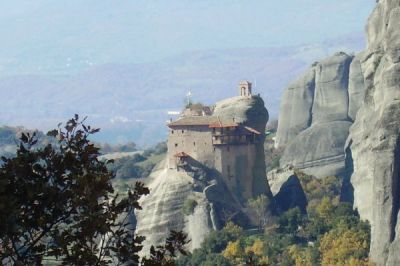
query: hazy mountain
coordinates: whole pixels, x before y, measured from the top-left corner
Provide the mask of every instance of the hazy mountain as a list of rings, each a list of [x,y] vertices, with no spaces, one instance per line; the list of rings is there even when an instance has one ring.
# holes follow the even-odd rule
[[[359,34],[354,36],[324,42],[320,44],[278,48],[258,48],[198,51],[183,54],[152,63],[134,64],[105,64],[70,76],[38,75],[10,76],[0,79],[0,94],[3,100],[1,106],[0,123],[7,125],[23,125],[30,128],[49,129],[76,113],[89,116],[90,123],[103,129],[97,138],[111,142],[133,140],[139,144],[152,144],[164,139],[166,135],[164,124],[168,117],[167,110],[181,110],[187,91],[192,90],[194,102],[211,103],[237,94],[237,84],[240,79],[252,80],[256,86],[254,91],[261,94],[272,117],[277,117],[280,96],[284,87],[313,61],[338,50],[353,51],[362,49],[363,37]]]
[[[71,0],[67,1],[41,0],[15,0],[13,1],[0,1],[0,76],[12,74],[55,74],[76,73],[96,65],[108,63],[139,63],[155,61],[166,57],[196,50],[219,49],[227,49],[241,47],[263,47],[293,45],[322,42],[328,38],[335,38],[360,30],[367,16],[375,4],[375,0],[327,1],[303,0],[294,1],[290,0],[272,1],[239,1],[219,0],[187,1],[175,0],[156,2],[143,0],[123,1]]]

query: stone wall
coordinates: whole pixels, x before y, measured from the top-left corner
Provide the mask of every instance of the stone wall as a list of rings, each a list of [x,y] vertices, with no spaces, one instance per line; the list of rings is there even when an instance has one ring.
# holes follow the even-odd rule
[[[180,126],[173,129],[169,129],[168,142],[168,168],[176,168],[176,158],[174,155],[180,152],[184,152],[191,156],[192,158],[208,167],[214,167],[214,151],[212,143],[212,137],[211,132],[208,126]]]
[[[247,199],[253,197],[252,185],[253,175],[253,171],[255,164],[255,157],[256,155],[255,144],[249,144],[247,145],[226,145],[216,146],[215,159],[216,164],[215,167],[221,174],[229,188],[233,192],[241,199]]]

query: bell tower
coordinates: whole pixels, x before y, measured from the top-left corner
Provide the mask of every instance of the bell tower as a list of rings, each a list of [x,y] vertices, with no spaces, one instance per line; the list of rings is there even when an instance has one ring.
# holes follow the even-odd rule
[[[245,80],[244,80],[239,83],[239,95],[245,97],[251,97],[252,95],[252,85],[249,81]]]

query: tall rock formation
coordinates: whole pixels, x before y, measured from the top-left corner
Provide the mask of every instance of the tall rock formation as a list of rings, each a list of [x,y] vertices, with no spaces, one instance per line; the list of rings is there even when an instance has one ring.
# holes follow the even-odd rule
[[[363,77],[361,73],[358,56],[354,57],[340,52],[328,58],[316,63],[299,79],[293,83],[286,89],[282,99],[276,143],[276,147],[286,147],[280,162],[282,168],[291,165],[317,177],[323,177],[329,175],[342,175],[345,171],[345,160],[344,147],[348,134],[349,128],[360,105],[363,94]]]
[[[368,41],[368,46],[360,58],[362,72],[364,77],[366,93],[356,117],[354,124],[351,128],[346,151],[353,171],[351,182],[354,188],[354,207],[358,209],[361,217],[370,221],[372,238],[371,243],[371,260],[379,265],[400,265],[400,221],[399,217],[400,197],[400,100],[400,0],[380,0],[369,19],[367,27]]]
[[[338,54],[314,65],[307,74],[288,88],[283,98],[276,145],[285,149],[280,166],[292,165],[308,173],[319,175],[338,174],[343,176],[348,183],[349,191],[353,191],[354,206],[360,214],[361,218],[369,221],[371,225],[371,245],[370,254],[371,260],[379,266],[389,266],[400,265],[400,91],[400,0],[380,0],[369,18],[367,26],[368,43],[366,50],[354,57]]]
[[[212,115],[183,117],[169,124],[168,158],[151,175],[147,184],[151,193],[141,200],[142,209],[136,213],[137,221],[137,234],[146,236],[143,253],[147,253],[149,246],[162,244],[170,230],[182,230],[186,232],[191,240],[189,250],[197,249],[210,230],[219,229],[227,219],[232,219],[238,223],[249,223],[249,218],[245,213],[245,203],[248,199],[264,193],[272,199],[272,194],[266,181],[264,150],[263,146],[265,127],[268,120],[268,113],[260,96],[245,95],[226,99],[217,103]]]
[[[262,194],[272,195],[269,188],[266,184],[266,172],[264,148],[265,130],[269,117],[268,112],[261,97],[257,96],[250,97],[252,98],[242,97],[235,97],[220,101],[216,104],[213,115],[218,117],[223,120],[227,121],[231,121],[234,119],[236,123],[241,123],[246,126],[256,129],[260,133],[260,141],[261,145],[254,145],[254,154],[251,159],[254,162],[251,162],[251,177],[245,179],[251,179],[242,181],[251,183],[252,197]],[[240,157],[236,157],[236,162],[240,161]],[[239,165],[237,164],[236,168],[240,173]],[[243,165],[242,168],[248,168],[249,166]]]

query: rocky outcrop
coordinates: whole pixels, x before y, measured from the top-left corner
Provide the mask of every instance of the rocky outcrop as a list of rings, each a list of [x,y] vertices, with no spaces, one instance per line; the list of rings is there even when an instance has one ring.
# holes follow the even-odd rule
[[[348,103],[349,99],[348,92],[348,88],[350,64],[353,58],[345,53],[340,52],[331,57],[324,60],[317,64],[316,71],[314,101],[312,109],[312,126],[319,123],[324,123],[336,121],[348,121]]]
[[[311,67],[315,74],[315,85],[311,113],[307,111],[310,107],[310,100],[286,98],[296,95],[287,91],[284,97],[282,106],[302,106],[297,111],[303,110],[303,114],[310,122],[308,127],[304,129],[305,119],[300,115],[286,110],[281,113],[277,139],[277,145],[285,148],[280,165],[293,165],[307,172],[319,176],[328,174],[338,174],[343,175],[347,191],[352,193],[349,198],[354,199],[354,206],[360,214],[361,218],[369,221],[371,225],[371,241],[370,258],[377,265],[400,265],[400,139],[400,0],[380,0],[369,19],[367,27],[368,41],[367,49],[353,58],[340,53]],[[291,121],[292,117],[296,118],[303,127],[298,127],[295,122]],[[296,86],[300,93],[305,87]],[[343,143],[348,133],[349,137]]]
[[[250,221],[246,214],[245,202],[250,198],[262,194],[273,198],[266,180],[264,152],[263,145],[257,145],[248,156],[251,160],[250,164],[243,164],[243,155],[235,154],[235,147],[231,147],[230,153],[224,157],[232,156],[234,162],[242,160],[242,164],[232,165],[232,170],[235,174],[238,191],[233,191],[229,185],[227,179],[215,165],[206,165],[202,160],[186,160],[186,164],[177,168],[170,168],[167,162],[156,169],[150,176],[148,186],[150,190],[150,194],[143,198],[140,203],[143,209],[136,213],[137,223],[137,234],[146,236],[142,254],[147,254],[150,246],[162,244],[170,230],[184,230],[191,241],[187,249],[192,250],[199,247],[209,231],[220,228],[230,218],[236,223],[244,225]],[[265,132],[265,127],[268,120],[268,113],[261,98],[257,96],[251,97],[235,97],[218,102],[214,109],[213,117],[217,117],[220,122],[240,123],[259,132]],[[192,213],[183,212],[188,201],[195,202]],[[251,192],[247,194],[237,192],[244,189]],[[247,151],[246,147],[253,147],[252,144],[245,144],[243,149]],[[247,175],[236,175],[240,171]],[[260,135],[262,144],[264,135]],[[206,145],[207,141],[203,140],[202,144]],[[212,151],[214,147],[209,147]]]
[[[206,199],[205,194],[201,191],[196,191],[196,181],[184,171],[179,172],[164,167],[160,167],[150,175],[151,182],[147,185],[150,190],[150,194],[142,198],[140,202],[143,209],[136,212],[137,225],[136,226],[136,231],[138,235],[147,236],[144,245],[143,254],[148,254],[149,246],[162,244],[170,230],[185,230],[191,240],[188,248],[192,250],[199,247],[204,238],[214,227],[211,216],[210,202]],[[193,199],[196,203],[192,214],[185,215],[183,211],[183,204],[188,199]]]
[[[301,169],[305,172],[319,177],[323,177],[331,175],[339,175],[345,171],[345,156],[343,151],[351,124],[349,121],[336,121],[328,123],[320,123],[313,126],[300,133],[286,148],[280,161],[281,165],[292,165],[296,168]]]
[[[245,125],[255,129],[262,134],[260,143],[264,143],[265,137],[264,133],[269,117],[268,112],[261,97],[257,96],[247,97],[242,97],[234,97],[217,102],[214,111],[213,115],[218,117],[223,121],[229,121],[237,123],[242,123]],[[252,171],[252,180],[246,180],[243,182],[251,182],[252,186],[252,196],[254,197],[261,194],[266,194],[271,196],[271,193],[268,184],[265,184],[266,172],[264,146],[262,145],[256,145],[255,148],[254,165]]]
[[[273,194],[275,203],[278,211],[286,211],[292,208],[298,207],[303,213],[306,213],[307,199],[299,179],[293,169],[289,168],[284,169],[276,169],[272,171],[268,172],[268,182],[270,186],[272,194]]]
[[[305,75],[295,82],[286,90],[282,100],[280,117],[276,140],[276,146],[285,148],[280,163],[282,167],[291,165],[302,170],[306,173],[321,177],[332,175],[341,175],[345,172],[344,147],[352,121],[360,105],[364,91],[362,86],[363,78],[360,68],[359,56],[355,57],[339,52],[329,58],[315,63]]]
[[[348,161],[352,164],[353,172],[351,176],[351,183],[354,188],[354,207],[358,209],[361,218],[369,220],[371,224],[371,260],[378,265],[400,265],[399,243],[400,239],[399,223],[400,191],[400,177],[399,173],[400,165],[400,92],[400,0],[380,0],[369,19],[367,28],[368,38],[368,45],[366,50],[360,58],[362,72],[364,77],[366,93],[353,125],[350,130],[347,148]]]
[[[349,105],[348,108],[348,117],[353,121],[355,120],[356,114],[362,103],[364,96],[365,89],[364,78],[363,73],[361,67],[361,60],[364,53],[360,53],[354,58],[350,65],[349,75],[348,92]]]
[[[281,102],[280,110],[280,114],[278,126],[278,133],[276,136],[275,146],[280,147],[284,146],[298,134],[304,130],[311,126],[312,118],[312,114],[311,112],[314,98],[315,82],[315,67],[313,67],[301,77],[290,85],[284,92]]]

